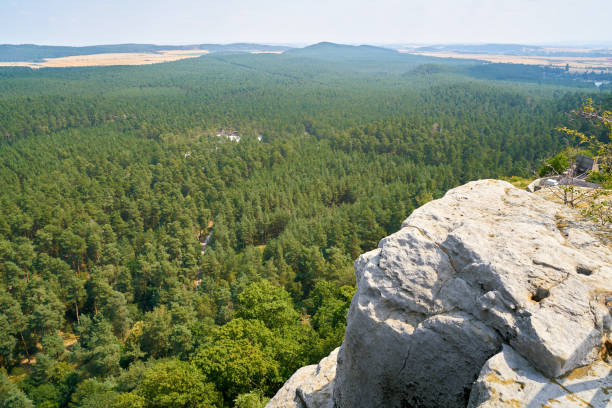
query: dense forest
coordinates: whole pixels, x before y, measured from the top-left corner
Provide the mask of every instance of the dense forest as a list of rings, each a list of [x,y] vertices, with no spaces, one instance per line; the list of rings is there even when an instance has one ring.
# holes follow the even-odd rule
[[[318,361],[342,342],[347,310],[354,290],[353,261],[360,253],[373,249],[382,237],[396,230],[414,208],[471,179],[528,175],[567,143],[565,135],[554,129],[567,123],[567,113],[589,95],[598,104],[611,105],[610,92],[569,81],[541,83],[516,77],[500,78],[498,73],[517,68],[495,67],[495,75],[475,63],[404,55],[372,47],[352,47],[323,44],[278,55],[222,54],[150,66],[48,69],[1,68],[0,78],[0,407],[260,407],[298,367]],[[239,142],[228,137],[237,131]]]

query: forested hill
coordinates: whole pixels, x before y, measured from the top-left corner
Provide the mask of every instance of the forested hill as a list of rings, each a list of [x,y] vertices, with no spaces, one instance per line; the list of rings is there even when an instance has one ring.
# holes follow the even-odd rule
[[[338,44],[329,42],[322,42],[302,48],[294,48],[286,51],[286,55],[297,56],[303,56],[319,58],[324,57],[338,59],[344,59],[354,57],[361,59],[375,59],[378,57],[389,57],[395,54],[399,54],[396,50],[368,45],[353,46],[353,45]]]
[[[260,407],[297,368],[319,360],[342,342],[346,313],[354,288],[353,259],[376,246],[380,238],[395,231],[415,207],[470,179],[527,174],[567,142],[554,129],[568,121],[566,113],[589,94],[598,103],[609,103],[610,94],[593,89],[480,79],[464,74],[467,64],[356,47],[334,54],[325,49],[280,55],[208,55],[200,58],[151,66],[36,70],[9,68],[0,69],[0,336],[0,399],[25,407],[188,407]]]
[[[133,44],[121,44],[105,45],[83,46],[79,47],[67,46],[52,46],[28,44],[0,44],[0,62],[38,62],[42,61],[46,58],[52,58],[96,54],[121,53],[155,53],[164,50],[206,50],[210,52],[229,53],[239,53],[255,51],[285,51],[291,47],[260,44],[236,43],[234,44],[209,44],[175,45]]]

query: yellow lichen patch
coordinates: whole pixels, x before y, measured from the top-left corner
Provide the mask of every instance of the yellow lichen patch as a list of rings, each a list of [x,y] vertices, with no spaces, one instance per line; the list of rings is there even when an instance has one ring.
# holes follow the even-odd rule
[[[516,381],[513,379],[502,379],[500,378],[492,372],[487,375],[486,380],[487,381],[491,383],[497,383],[503,385],[508,385],[517,384],[521,389],[524,388],[524,384]]]
[[[612,391],[612,386],[607,386],[609,387],[602,387],[601,390],[605,395],[609,395]]]
[[[592,408],[596,408],[593,405],[579,397],[574,394],[569,394],[565,396],[569,401],[570,401],[577,404],[576,406]]]
[[[505,400],[501,394],[494,389],[496,388],[490,388],[490,397],[489,402],[495,402],[494,406],[501,406],[501,405],[513,408],[520,408],[524,406],[519,400],[513,399]]]
[[[592,366],[582,366],[584,367],[579,367],[569,372],[564,378],[570,380],[577,379],[590,375],[591,367]]]
[[[608,363],[612,363],[612,340],[606,338],[604,341],[600,351],[600,358],[604,361]]]
[[[577,406],[585,408],[594,408],[593,405],[574,394],[572,391],[554,379],[551,379],[551,382],[557,385],[563,389],[567,394],[567,395],[563,396],[568,400],[574,403],[576,403],[576,407]]]
[[[519,400],[513,399],[511,399],[505,402],[509,407],[517,408],[519,408],[523,407],[523,405]]]

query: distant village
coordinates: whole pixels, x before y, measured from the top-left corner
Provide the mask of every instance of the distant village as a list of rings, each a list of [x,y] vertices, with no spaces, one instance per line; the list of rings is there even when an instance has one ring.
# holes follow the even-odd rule
[[[231,129],[227,129],[219,128],[216,135],[218,137],[224,137],[231,141],[236,142],[240,142],[241,138],[241,137],[238,132],[238,131]],[[257,140],[261,142],[262,140],[262,136],[261,134],[257,136]]]

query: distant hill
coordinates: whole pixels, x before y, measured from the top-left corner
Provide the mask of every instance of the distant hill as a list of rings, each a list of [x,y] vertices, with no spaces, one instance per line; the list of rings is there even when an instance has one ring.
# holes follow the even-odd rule
[[[328,42],[321,42],[302,48],[250,43],[216,44],[163,45],[147,44],[116,44],[75,47],[71,46],[56,46],[25,44],[0,44],[0,62],[41,62],[48,58],[55,58],[96,54],[119,53],[155,53],[165,50],[206,50],[212,53],[227,54],[246,53],[255,51],[266,52],[284,52],[290,55],[316,58],[333,59],[340,57],[349,59],[392,58],[399,54],[395,49],[366,45],[355,46]],[[515,44],[459,44],[449,45],[441,44],[412,48],[413,52],[450,52],[468,54],[487,54],[560,57],[612,57],[612,49],[593,49],[564,48]]]
[[[287,51],[285,54],[295,56],[327,58],[334,58],[338,57],[347,58],[364,58],[381,57],[398,56],[400,55],[396,50],[368,45],[361,45],[357,46],[333,43],[329,42],[322,42],[302,48],[295,48]]]
[[[287,51],[290,47],[257,44],[237,43],[224,45],[217,44],[173,45],[133,44],[99,45],[78,47],[66,46],[52,46],[28,44],[13,45],[11,44],[0,44],[0,62],[41,62],[46,58],[54,58],[96,54],[119,53],[155,53],[164,50],[206,50],[217,53],[235,53],[257,51]]]
[[[539,46],[516,44],[460,44],[446,45],[435,45],[418,47],[413,50],[419,52],[450,52],[472,54],[490,54],[505,55],[528,56],[567,57],[608,57],[612,56],[612,50],[608,49],[587,49],[564,47],[557,47]]]
[[[222,45],[218,44],[202,44],[198,45],[199,49],[203,49],[207,50],[211,52],[220,53],[237,53],[258,51],[269,52],[284,52],[293,48],[292,47],[252,43],[233,43],[231,44]]]

